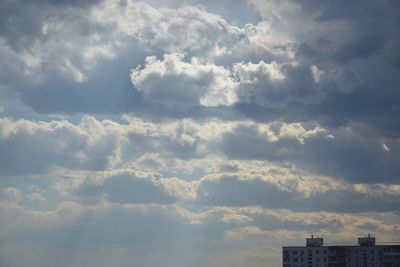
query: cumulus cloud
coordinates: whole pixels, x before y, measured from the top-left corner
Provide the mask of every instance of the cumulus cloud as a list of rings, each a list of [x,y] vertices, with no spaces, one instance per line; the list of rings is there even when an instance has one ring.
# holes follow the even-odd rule
[[[82,110],[115,109],[130,111],[147,107],[134,106],[141,101],[140,96],[128,91],[129,88],[121,88],[121,81],[106,80],[108,87],[118,85],[119,94],[131,101],[131,106],[112,95],[103,92],[104,82],[98,82],[108,70],[97,69],[98,65],[111,64],[118,65],[119,71],[127,71],[120,52],[137,54],[141,59],[133,60],[131,64],[136,67],[139,62],[143,61],[145,54],[143,45],[152,47],[156,51],[181,54],[187,52],[193,57],[191,64],[193,69],[197,69],[198,76],[187,79],[193,82],[199,78],[215,80],[208,84],[211,88],[206,89],[207,85],[198,84],[201,107],[210,107],[230,105],[236,102],[235,83],[229,76],[229,71],[222,66],[213,63],[212,58],[226,55],[230,58],[237,57],[228,50],[236,45],[239,52],[242,45],[252,46],[246,38],[247,30],[231,25],[220,16],[210,13],[199,7],[184,5],[178,9],[169,7],[156,9],[146,3],[129,1],[124,5],[120,5],[115,1],[105,1],[97,7],[90,6],[80,10],[77,6],[70,9],[73,15],[61,13],[57,19],[38,11],[37,18],[45,17],[38,30],[38,38],[36,47],[30,48],[27,43],[22,46],[23,52],[17,51],[7,43],[3,43],[6,54],[14,62],[7,71],[13,70],[13,75],[22,78],[18,85],[12,85],[11,88],[17,87],[25,104],[32,106],[39,111],[48,113],[54,111],[71,113]],[[182,75],[170,76],[172,84],[181,84]],[[96,98],[104,104],[97,108],[89,99]],[[77,16],[76,24],[66,25],[70,16]],[[84,89],[86,87],[95,87],[98,94],[92,94]],[[185,96],[186,87],[179,87],[175,89]],[[41,90],[31,91],[32,81]],[[80,25],[88,31],[74,31]],[[184,23],[189,18],[197,23]],[[73,87],[69,92],[65,92],[65,87]],[[69,42],[65,40],[68,36],[75,42]],[[74,97],[81,98],[80,102],[73,101]],[[90,10],[86,16],[84,9]],[[25,75],[20,76],[20,68]],[[64,96],[61,104],[60,94]],[[106,103],[111,99],[115,103]],[[193,99],[183,98],[188,102]],[[5,35],[6,42],[10,36]],[[205,97],[204,90],[209,91]],[[184,66],[182,62],[176,66]],[[58,104],[52,106],[49,102]],[[24,5],[18,8],[25,9]],[[17,34],[18,39],[23,38]]]
[[[115,1],[107,1],[99,8],[93,11],[93,20],[109,23],[117,24],[119,29],[129,35],[136,36],[144,43],[163,50],[167,52],[178,52],[189,51],[197,53],[209,54],[216,47],[222,47],[229,46],[245,37],[244,31],[240,28],[230,24],[222,17],[207,11],[199,5],[195,6],[183,3],[178,4],[178,8],[168,6],[168,0],[166,3],[168,7],[155,8],[151,5],[144,2],[127,1],[125,5],[121,5]],[[110,12],[117,16],[109,16]],[[186,23],[189,19],[192,23]],[[161,3],[151,3],[156,5]]]
[[[144,99],[149,102],[155,104],[160,104],[179,109],[186,109],[201,106],[211,107],[222,105],[231,105],[237,100],[235,90],[237,85],[230,75],[230,71],[213,64],[201,64],[196,58],[192,58],[189,63],[183,61],[184,57],[182,54],[166,54],[161,62],[154,57],[146,57],[146,64],[143,69],[137,68],[131,72],[131,77],[133,85],[144,95]]]

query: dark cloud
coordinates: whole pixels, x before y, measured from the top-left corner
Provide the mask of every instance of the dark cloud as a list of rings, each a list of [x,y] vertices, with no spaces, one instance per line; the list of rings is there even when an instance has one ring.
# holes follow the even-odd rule
[[[291,191],[281,188],[277,184],[259,179],[247,179],[238,175],[230,176],[222,175],[219,179],[213,180],[206,180],[201,183],[198,192],[197,203],[202,205],[219,206],[239,206],[239,207],[255,205],[275,209],[287,209],[300,212],[320,211],[339,212],[359,212],[376,211],[381,212],[394,211],[398,211],[399,202],[394,195],[389,194],[385,195],[372,195],[349,189],[329,189],[323,192],[316,192],[307,197],[304,192],[298,191]],[[295,227],[289,223],[288,228]],[[309,227],[317,227],[317,225],[309,225]],[[270,224],[274,223],[275,218]],[[274,225],[269,226],[274,228]]]
[[[82,15],[87,12],[89,7],[93,4],[101,1],[96,0],[74,1],[64,1],[42,0],[33,2],[22,0],[13,1],[5,0],[0,3],[1,16],[0,23],[0,35],[12,49],[19,51],[30,50],[36,44],[49,38],[42,29],[45,22],[56,22],[56,20],[67,20],[76,24],[74,25],[81,26],[75,30],[82,32],[88,28],[87,22]]]
[[[239,102],[246,103],[250,103],[266,107],[284,106],[288,109],[288,104],[293,102],[310,103],[317,101],[322,94],[320,86],[314,80],[310,66],[295,66],[283,64],[282,65],[275,62],[269,64],[262,61],[257,64],[236,64],[234,67],[236,75],[241,83],[239,89]]]
[[[254,127],[241,126],[230,133],[226,133],[223,137],[220,146],[223,153],[233,159],[252,159],[265,160],[282,164],[289,164],[293,163],[299,167],[315,173],[327,175],[338,178],[343,178],[352,182],[383,183],[396,183],[399,171],[398,167],[399,159],[396,154],[399,145],[397,139],[383,139],[379,137],[371,136],[365,136],[350,128],[340,128],[332,132],[314,135],[307,138],[303,142],[295,138],[282,138],[278,141],[269,141]],[[392,151],[390,151],[389,142],[392,146]]]

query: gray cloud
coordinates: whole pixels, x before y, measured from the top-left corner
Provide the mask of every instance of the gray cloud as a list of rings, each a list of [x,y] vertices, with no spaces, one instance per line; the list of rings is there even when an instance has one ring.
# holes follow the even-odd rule
[[[97,177],[95,176],[87,180],[77,188],[72,191],[79,196],[86,197],[104,197],[111,202],[120,203],[152,203],[169,204],[175,202],[175,197],[168,194],[160,182],[156,175],[146,175],[138,173],[126,172],[117,172],[115,173],[111,173],[105,177]]]
[[[283,138],[278,141],[269,141],[254,127],[241,126],[229,133],[227,133],[222,137],[221,148],[222,152],[229,157],[235,159],[255,159],[266,160],[283,164],[292,163],[300,167],[316,173],[328,175],[339,178],[343,178],[353,182],[363,182],[374,183],[378,181],[382,183],[396,183],[398,176],[398,166],[399,159],[394,151],[398,150],[398,143],[397,139],[384,139],[374,136],[366,136],[354,129],[350,127],[339,128],[328,133],[324,131],[305,139],[303,143],[299,140],[295,138]],[[385,142],[392,145],[393,152],[390,150]]]
[[[198,191],[198,197],[196,201],[200,204],[214,206],[212,205],[225,206],[245,206],[258,205],[264,207],[276,209],[288,209],[301,212],[308,211],[352,212],[356,212],[377,211],[381,212],[390,211],[397,211],[399,203],[396,196],[391,194],[374,195],[345,188],[337,189],[332,188],[322,192],[316,192],[307,197],[303,192],[288,190],[274,183],[261,180],[258,176],[249,180],[249,177],[236,175],[221,175],[217,179],[201,181]],[[287,227],[294,227],[290,223]],[[318,227],[317,225],[311,226],[309,227]],[[382,189],[383,193],[386,190]]]
[[[263,106],[285,106],[295,101],[306,102],[314,102],[318,100],[322,94],[320,86],[318,84],[318,78],[316,72],[313,78],[313,69],[318,72],[317,66],[292,66],[289,64],[279,64],[274,61],[268,64],[262,61],[257,64],[236,64],[234,67],[236,75],[241,83],[239,94],[241,102],[248,103],[254,103]]]
[[[79,125],[75,125],[65,121],[41,122],[37,123],[25,120],[19,120],[15,121],[5,118],[0,120],[1,137],[0,142],[0,148],[1,154],[0,159],[1,173],[7,175],[15,175],[41,173],[46,172],[52,167],[59,166],[67,168],[96,170],[107,168],[117,161],[119,161],[119,153],[120,147],[123,137],[118,133],[118,129],[113,129],[111,125],[105,125],[90,117],[84,117]],[[101,133],[96,131],[104,131]]]

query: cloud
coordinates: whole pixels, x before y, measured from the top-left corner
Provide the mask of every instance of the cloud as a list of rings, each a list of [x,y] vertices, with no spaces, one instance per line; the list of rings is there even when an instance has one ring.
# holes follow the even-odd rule
[[[130,158],[135,159],[140,157],[146,153],[159,152],[164,156],[176,159],[203,158],[209,151],[210,141],[217,139],[221,133],[231,126],[217,121],[199,124],[191,120],[176,121],[157,124],[134,117],[126,117],[127,121],[119,123],[109,120],[99,120],[90,116],[83,116],[78,124],[64,120],[34,121],[24,119],[14,120],[10,118],[0,118],[0,152],[4,154],[0,157],[1,173],[5,175],[40,174],[45,174],[55,168],[61,168],[73,170],[102,170],[114,167]]]
[[[232,160],[246,161],[263,160],[283,166],[290,164],[314,174],[320,174],[355,182],[376,183],[377,179],[382,183],[394,183],[397,176],[398,157],[396,157],[399,144],[396,138],[383,137],[378,133],[366,135],[364,124],[357,124],[332,130],[322,127],[315,122],[303,123],[287,123],[277,122],[262,124],[246,121],[226,122],[217,120],[209,123],[200,123],[190,120],[157,124],[139,119],[126,117],[128,124],[106,121],[99,121],[92,117],[84,117],[79,124],[73,124],[66,121],[36,122],[21,120],[1,119],[2,133],[1,143],[4,151],[13,150],[12,154],[8,153],[8,157],[3,157],[3,174],[15,175],[22,174],[45,173],[55,167],[69,168],[73,170],[101,170],[113,167],[129,158],[135,160],[134,166],[141,168],[165,169],[172,163],[191,159],[203,164],[210,155],[217,159],[224,156]],[[172,168],[166,173],[179,175],[179,170]],[[190,164],[180,163],[183,169],[193,169]],[[205,167],[197,164],[198,171]],[[222,167],[214,166],[217,171]],[[149,155],[157,155],[158,159]]]
[[[100,59],[110,59],[114,57],[113,48],[117,45],[106,35],[102,36],[96,35],[96,31],[101,31],[105,34],[104,29],[100,24],[95,25],[91,22],[89,16],[84,15],[91,7],[90,3],[88,2],[81,6],[68,3],[68,10],[59,6],[44,1],[34,4],[25,4],[20,1],[4,1],[5,10],[11,10],[14,12],[7,12],[4,17],[5,25],[1,33],[2,45],[16,52],[14,56],[22,61],[20,67],[25,71],[19,76],[33,80],[47,80],[49,72],[54,71],[63,74],[77,82],[82,82]],[[90,24],[94,29],[89,29]],[[81,30],[76,31],[77,27]]]
[[[239,93],[241,102],[248,103],[254,103],[263,106],[276,106],[287,105],[292,102],[298,101],[303,102],[314,102],[320,98],[322,93],[317,83],[311,67],[302,65],[296,66],[296,63],[291,63],[279,64],[274,61],[267,63],[261,60],[258,64],[250,63],[239,63],[234,65],[234,72],[240,83]]]
[[[380,4],[369,2],[362,7],[350,2],[348,11],[340,14],[341,4],[325,4],[308,1],[301,3],[290,1],[251,1],[250,5],[241,2],[242,10],[231,7],[224,9],[234,13],[240,21],[245,20],[242,12],[253,10],[247,24],[243,22],[235,26],[233,17],[220,10],[218,4],[199,2],[204,8],[179,1],[153,2],[127,2],[121,5],[114,1],[105,1],[96,6],[72,4],[68,12],[56,5],[43,2],[34,9],[26,19],[3,31],[2,53],[9,63],[3,71],[2,83],[7,85],[7,92],[16,92],[24,104],[42,113],[77,113],[81,112],[108,113],[135,112],[140,115],[154,118],[211,117],[232,118],[232,114],[257,120],[305,121],[315,119],[327,125],[343,125],[350,121],[361,121],[370,123],[384,131],[391,131],[398,119],[397,109],[399,97],[396,93],[397,77],[396,56],[393,52],[398,42],[390,27],[384,27],[397,19],[391,1]],[[129,70],[134,69],[150,55],[174,54],[186,54],[188,59],[196,57],[202,65],[214,66],[214,70],[222,68],[229,70],[236,66],[238,78],[242,81],[238,104],[227,107],[236,102],[229,79],[220,77],[227,86],[217,85],[218,89],[202,100],[201,107],[189,112],[147,104],[136,90],[132,89],[129,80]],[[27,11],[31,7],[17,2],[5,2],[10,17]],[[264,66],[276,66],[285,78],[280,83],[272,82]],[[195,98],[186,97],[189,106],[198,105]],[[33,27],[29,36],[23,29]],[[197,23],[185,23],[189,18]],[[342,104],[339,110],[336,106],[337,102]],[[186,90],[181,89],[181,94],[185,95]],[[375,97],[379,89],[379,100]],[[385,11],[387,16],[380,16]]]
[[[7,187],[2,190],[2,192],[6,199],[14,202],[18,202],[21,201],[22,195],[21,191],[19,189],[12,187]]]
[[[245,37],[243,31],[236,27],[230,25],[223,19],[202,9],[185,5],[178,9],[164,8],[157,10],[145,3],[128,2],[125,7],[113,1],[105,1],[97,7],[92,7],[86,12],[77,7],[71,8],[70,14],[57,9],[53,12],[59,16],[55,18],[38,9],[33,20],[45,17],[38,28],[34,47],[29,46],[30,42],[21,45],[19,49],[7,42],[10,36],[5,34],[2,46],[6,58],[10,58],[10,65],[5,71],[10,72],[16,79],[4,89],[16,91],[25,104],[42,113],[75,113],[84,111],[101,112],[144,111],[148,112],[155,108],[142,103],[142,97],[123,81],[129,80],[129,69],[136,67],[145,60],[149,44],[156,51],[175,52],[169,59],[190,49],[192,57],[194,52],[201,50],[212,54],[216,46],[224,48],[225,42],[232,43]],[[202,106],[211,107],[222,105],[229,105],[235,102],[236,98],[234,91],[235,83],[229,76],[229,71],[212,63],[196,63],[194,58],[189,66],[177,59],[176,66],[194,70],[195,77],[184,71],[181,76],[177,74],[170,77],[171,83],[180,84],[179,78],[189,75],[188,81],[194,82],[197,78],[198,92],[196,96],[203,96],[200,100]],[[216,79],[208,84],[199,84],[199,78]],[[190,16],[190,19],[198,18],[198,22],[192,24],[184,23]],[[194,102],[187,104],[190,106],[197,102],[189,96],[181,100]],[[72,24],[67,22],[71,16],[77,17]],[[174,89],[184,95],[183,87],[179,87]],[[132,54],[131,61],[127,62],[126,53]],[[110,94],[109,87],[113,87],[117,90]],[[107,75],[110,71],[119,75]],[[22,34],[17,34],[18,40],[22,38]],[[6,75],[2,82],[7,82]],[[187,27],[194,25],[193,30]],[[75,31],[78,27],[83,31]],[[24,10],[25,6],[18,6]],[[159,25],[164,25],[161,30]],[[195,94],[197,90],[191,90]],[[205,90],[207,95],[203,97]]]
[[[303,212],[316,211],[343,212],[359,212],[376,211],[381,212],[394,211],[398,211],[398,202],[396,198],[396,190],[391,193],[385,187],[373,186],[367,191],[363,191],[356,187],[353,187],[349,184],[343,184],[338,187],[329,187],[321,190],[325,186],[319,181],[320,191],[309,193],[302,191],[301,180],[311,178],[302,178],[275,180],[271,173],[266,176],[254,174],[226,174],[216,175],[202,179],[198,187],[196,202],[201,205],[242,207],[245,206],[260,206],[272,209],[286,209]]]
[[[395,183],[397,178],[398,157],[382,147],[382,136],[366,136],[356,127],[343,127],[329,131],[318,126],[299,136],[296,132],[305,132],[305,128],[295,125],[288,126],[284,124],[280,128],[280,139],[276,141],[269,141],[264,134],[260,133],[256,126],[249,126],[241,125],[231,132],[227,132],[222,136],[220,147],[223,153],[232,159],[240,159],[244,160],[251,159],[266,160],[283,164],[292,164],[318,174],[322,174],[355,182],[362,182],[373,183],[377,181],[384,183]],[[397,139],[391,139],[394,147],[398,146]]]
[[[152,247],[152,243],[162,236],[164,236],[166,241],[173,237],[177,232],[168,231],[171,226],[177,223],[183,226],[187,223],[181,214],[179,208],[173,207],[155,205],[145,206],[140,205],[126,206],[116,205],[108,206],[86,206],[70,202],[66,202],[60,204],[55,210],[47,212],[42,212],[34,213],[17,206],[6,206],[2,205],[2,210],[14,218],[16,216],[20,218],[17,224],[9,224],[11,221],[3,221],[2,226],[8,228],[8,233],[2,231],[2,237],[17,233],[18,237],[14,241],[25,240],[32,245],[38,242],[39,247],[52,247],[56,250],[64,250],[69,251],[74,250],[78,246],[85,247],[101,246],[101,244],[126,244],[147,250],[152,249],[158,250],[160,247]],[[30,227],[26,227],[23,232],[18,233],[25,225],[29,226],[29,221],[31,222]],[[159,242],[159,246],[164,247],[168,243],[160,244]],[[82,236],[79,235],[84,232],[87,233]],[[137,238],[130,238],[133,236]]]
[[[154,57],[146,57],[146,64],[143,69],[137,68],[131,72],[132,83],[139,91],[143,93],[145,101],[155,104],[159,104],[178,109],[183,109],[194,108],[201,105],[210,107],[222,105],[231,105],[237,100],[235,90],[237,85],[230,75],[230,71],[213,64],[201,64],[197,59],[193,58],[190,63],[184,62],[184,56],[181,54],[166,54],[161,62]]]
[[[140,262],[148,266],[158,266],[162,263],[172,266],[186,266],[190,261],[199,262],[200,257],[211,264],[216,263],[226,266],[230,264],[230,254],[238,255],[241,260],[248,257],[253,259],[252,266],[258,266],[262,262],[274,260],[278,261],[279,253],[265,257],[265,251],[278,250],[276,244],[304,242],[303,238],[309,230],[321,233],[330,241],[345,238],[352,240],[354,232],[365,231],[365,227],[373,225],[381,237],[396,236],[396,224],[385,222],[372,214],[367,216],[330,213],[299,213],[286,210],[270,210],[257,207],[239,208],[225,208],[217,207],[201,211],[192,212],[186,209],[173,205],[139,205],[103,204],[99,206],[83,205],[71,202],[63,202],[53,210],[42,212],[33,212],[20,206],[1,203],[0,208],[6,219],[1,222],[2,229],[0,233],[2,238],[13,238],[8,242],[1,245],[1,261],[10,264],[20,264],[28,261],[35,266],[51,266],[56,262],[68,266],[84,263],[93,266],[98,263],[104,267],[112,260],[124,263]],[[385,212],[385,216],[390,216],[398,220],[398,216]],[[221,248],[216,252],[212,245],[217,245]],[[263,250],[253,251],[259,246],[263,246]],[[294,225],[300,226],[300,232]]]
[[[169,265],[185,266],[188,261],[196,259],[197,254],[207,253],[207,261],[211,261],[218,255],[209,248],[206,244],[222,242],[225,227],[220,224],[195,224],[191,223],[188,216],[189,212],[177,206],[151,205],[122,205],[86,206],[70,202],[63,202],[54,211],[34,213],[17,206],[9,206],[1,205],[2,214],[7,214],[10,220],[2,221],[2,230],[1,234],[2,238],[13,236],[13,242],[7,244],[2,244],[1,252],[7,250],[11,246],[17,246],[21,248],[32,248],[31,252],[50,251],[54,252],[38,257],[24,250],[22,254],[13,253],[2,256],[2,261],[14,263],[24,259],[31,259],[33,265],[54,260],[50,255],[58,255],[57,260],[68,266],[86,259],[85,263],[91,265],[98,261],[99,254],[91,258],[91,252],[104,249],[108,251],[114,248],[129,249],[138,254],[145,265],[157,266],[168,259]],[[120,261],[128,260],[132,265],[132,258],[125,255]],[[19,217],[18,224],[12,222],[15,217]],[[182,256],[182,251],[186,251],[187,258]],[[202,253],[195,252],[199,246]]]
[[[66,168],[95,170],[107,168],[120,160],[120,151],[123,140],[123,136],[119,134],[119,130],[113,122],[108,121],[100,122],[92,117],[84,117],[79,124],[75,125],[67,121],[35,122],[21,119],[15,121],[11,119],[5,118],[0,119],[0,124],[1,134],[0,145],[2,153],[0,162],[2,175],[14,175],[31,174],[47,172],[50,168],[58,166]]]
[[[173,5],[168,5],[168,0],[165,8],[162,3],[160,7],[156,8],[144,2],[137,2],[129,1],[122,5],[115,1],[105,1],[102,6],[94,11],[94,20],[109,24],[116,24],[118,28],[128,35],[136,36],[144,43],[151,46],[169,53],[178,52],[190,52],[208,55],[216,47],[224,47],[245,38],[243,30],[230,24],[223,18],[211,12],[208,12],[199,5],[195,6],[183,2]],[[109,16],[110,13],[120,16]],[[190,24],[186,23],[187,20],[192,20]],[[161,3],[151,3],[157,6]]]
[[[114,170],[109,172],[93,174],[86,178],[78,185],[74,185],[70,190],[76,195],[84,198],[89,197],[103,199],[117,203],[149,203],[170,204],[176,201],[174,195],[168,193],[160,179],[159,175],[150,173],[143,173],[131,170]]]
[[[399,5],[392,0],[372,1],[248,0],[229,1],[187,0],[142,0],[60,1],[42,0],[34,2],[5,0],[0,3],[0,110],[0,213],[0,266],[132,266],[242,266],[279,266],[281,245],[302,244],[310,231],[334,242],[344,241],[353,243],[357,234],[373,233],[383,242],[399,237],[399,180],[400,167],[399,118],[400,105],[399,82]]]

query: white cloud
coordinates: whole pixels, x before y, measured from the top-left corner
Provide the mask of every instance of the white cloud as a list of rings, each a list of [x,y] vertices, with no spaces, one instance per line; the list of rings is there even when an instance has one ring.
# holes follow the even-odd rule
[[[298,139],[301,143],[304,143],[304,140],[311,137],[319,135],[326,136],[327,130],[319,126],[314,127],[316,128],[306,130],[302,124],[300,123],[293,123],[287,124],[283,123],[279,130],[279,137],[282,138],[294,138]]]
[[[315,65],[310,66],[311,70],[315,83],[320,82],[322,76],[324,72],[318,69],[319,68]]]
[[[387,145],[383,143],[382,145],[382,149],[389,152],[390,150],[390,149]]]
[[[274,61],[270,63],[265,63],[264,61],[260,61],[258,64],[248,63],[247,64],[241,63],[235,65],[234,68],[235,73],[239,80],[244,84],[250,84],[258,82],[259,78],[264,76],[273,82],[276,81],[276,82],[284,80],[285,78],[284,74],[283,74],[280,66]]]
[[[92,11],[92,19],[99,23],[107,23],[117,25],[117,28],[125,34],[137,37],[141,42],[163,50],[169,53],[189,51],[197,53],[202,53],[206,55],[212,51],[215,47],[223,47],[239,41],[245,37],[243,30],[228,23],[221,17],[215,14],[207,12],[199,6],[182,5],[177,8],[166,7],[157,9],[143,2],[127,1],[125,5],[121,5],[116,1],[105,1],[104,4]]]
[[[230,71],[210,63],[202,64],[196,58],[192,58],[190,62],[185,62],[183,54],[165,54],[162,60],[158,60],[154,57],[146,57],[146,64],[143,68],[139,68],[132,70],[131,75],[132,83],[139,91],[143,93],[145,100],[154,104],[160,104],[179,109],[186,109],[201,106],[210,107],[224,105],[231,105],[237,101],[235,89],[236,90],[237,85],[230,75]]]
[[[5,195],[7,200],[9,200],[13,202],[19,202],[21,201],[23,196],[22,195],[21,191],[19,189],[11,187],[7,187],[2,190],[3,194]]]

